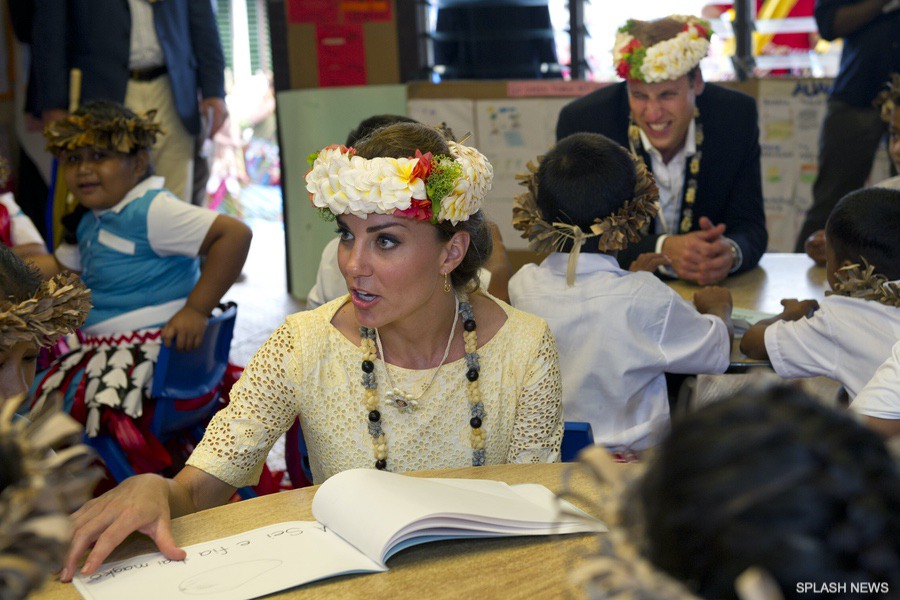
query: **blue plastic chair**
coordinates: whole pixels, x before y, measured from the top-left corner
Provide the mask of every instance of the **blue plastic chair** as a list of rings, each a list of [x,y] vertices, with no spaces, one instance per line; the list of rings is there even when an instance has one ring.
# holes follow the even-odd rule
[[[291,483],[294,488],[304,487],[312,484],[312,478],[308,452],[299,419],[298,417],[286,434],[285,447],[285,457],[286,467]]]
[[[594,438],[591,425],[587,422],[582,422],[566,421],[564,424],[564,432],[561,449],[561,462],[571,462],[575,461],[578,453],[583,448],[594,444]]]
[[[221,394],[216,392],[206,402],[199,406],[185,400],[204,396],[213,392],[222,381],[226,371],[236,318],[237,306],[233,301],[222,306],[221,313],[210,318],[201,346],[192,352],[179,352],[172,347],[161,346],[155,369],[151,392],[154,402],[154,415],[149,428],[162,442],[175,433],[198,427],[203,428],[217,410]]]
[[[235,324],[237,308],[236,303],[230,302],[220,307],[221,311],[210,319],[200,347],[190,352],[179,352],[173,348],[162,346],[156,363],[151,391],[152,406],[145,407],[147,411],[153,410],[153,416],[148,427],[161,443],[175,435],[187,431],[197,442],[202,437],[206,424],[218,408],[221,394],[217,389],[224,377],[228,364],[229,352]],[[86,443],[96,449],[114,478],[120,482],[136,473],[116,439],[105,433],[92,438],[85,437]],[[211,395],[198,403],[197,399],[207,395]]]

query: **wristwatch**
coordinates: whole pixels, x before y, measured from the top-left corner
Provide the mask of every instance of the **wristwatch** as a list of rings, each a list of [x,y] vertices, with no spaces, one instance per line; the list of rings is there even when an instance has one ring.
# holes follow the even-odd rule
[[[731,250],[733,260],[729,273],[732,273],[739,269],[742,263],[742,252],[739,246],[731,239],[725,238]]]

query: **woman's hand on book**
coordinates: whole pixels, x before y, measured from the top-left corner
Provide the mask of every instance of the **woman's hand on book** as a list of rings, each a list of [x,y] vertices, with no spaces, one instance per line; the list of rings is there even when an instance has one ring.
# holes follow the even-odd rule
[[[72,581],[79,558],[94,544],[81,570],[81,574],[90,575],[102,564],[107,557],[127,536],[136,531],[146,534],[153,540],[162,554],[172,560],[183,560],[187,554],[175,544],[170,527],[170,485],[179,485],[158,475],[146,474],[128,478],[116,487],[98,498],[91,500],[72,515],[74,535],[60,575],[60,580],[64,582]]]

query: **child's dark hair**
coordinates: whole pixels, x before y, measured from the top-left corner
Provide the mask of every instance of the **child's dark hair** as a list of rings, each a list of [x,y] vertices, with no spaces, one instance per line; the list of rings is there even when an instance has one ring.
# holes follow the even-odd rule
[[[416,123],[417,121],[406,116],[390,114],[382,114],[369,117],[360,122],[356,128],[349,133],[345,144],[348,148],[355,146],[357,142],[377,129],[390,125],[403,122],[408,123]]]
[[[892,281],[900,279],[900,191],[886,188],[871,187],[855,191],[843,197],[832,210],[826,225],[826,238],[839,264],[845,262],[860,263],[862,257],[874,267],[874,271]]]
[[[614,213],[633,197],[636,180],[635,165],[629,153],[621,146],[603,135],[594,133],[577,133],[561,139],[541,160],[537,175],[538,187],[536,202],[544,220],[550,223],[559,222],[576,225],[588,233],[595,218],[604,218]],[[597,252],[596,244],[586,243],[582,248],[582,252]],[[568,252],[571,248],[572,240],[567,240],[561,251]]]
[[[129,119],[135,119],[139,116],[133,111],[125,106],[115,102],[103,100],[95,100],[81,106],[72,114],[77,115],[90,115],[100,120],[109,121],[122,118]],[[72,211],[61,218],[63,229],[63,241],[69,244],[77,244],[77,227],[85,213],[89,210],[79,204]],[[147,149],[135,147],[127,156],[134,156]],[[153,172],[153,165],[149,163],[144,178],[151,176]]]
[[[40,273],[36,268],[31,267],[27,264],[9,248],[0,243],[0,301],[19,303],[34,296],[41,284],[42,280]]]
[[[358,142],[356,149],[358,155],[364,158],[387,157],[402,158],[415,156],[416,149],[424,154],[430,152],[434,155],[450,155],[449,146],[441,130],[414,121],[410,123],[403,122],[379,128]],[[434,226],[442,240],[448,240],[458,231],[468,232],[470,236],[470,244],[464,259],[450,274],[453,286],[458,289],[470,290],[477,286],[479,270],[490,257],[493,247],[493,239],[483,211],[479,210],[466,220],[453,225],[448,221],[441,221]]]
[[[900,473],[879,436],[847,416],[824,406],[796,388],[781,386],[758,392],[746,393],[704,408],[677,421],[642,480],[637,485],[622,517],[629,526],[640,525],[642,551],[649,560],[686,584],[703,598],[735,598],[734,579],[751,565],[767,570],[777,581],[786,599],[804,597],[796,583],[846,582],[848,588],[834,597],[855,598],[849,586],[853,581],[886,583],[892,593],[900,589]]]

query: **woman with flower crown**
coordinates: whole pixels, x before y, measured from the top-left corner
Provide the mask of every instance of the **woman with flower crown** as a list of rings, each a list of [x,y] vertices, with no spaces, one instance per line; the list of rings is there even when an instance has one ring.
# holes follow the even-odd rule
[[[185,468],[171,481],[151,474],[132,477],[74,514],[76,533],[61,579],[71,580],[79,557],[94,543],[81,572],[91,574],[118,543],[135,530],[148,534],[168,559],[185,557],[170,535],[169,518],[225,503],[235,489],[256,481],[273,442],[300,416],[316,484],[345,469],[364,467],[400,472],[518,462],[527,463],[558,461],[563,426],[557,350],[545,321],[515,309],[478,290],[477,270],[490,254],[491,236],[480,207],[492,181],[492,167],[476,149],[446,141],[436,129],[415,123],[401,123],[377,130],[353,148],[332,145],[311,157],[312,168],[305,178],[312,203],[326,218],[335,220],[340,242],[338,260],[350,294],[315,309],[290,316],[254,356],[232,391],[230,406],[217,413]]]

